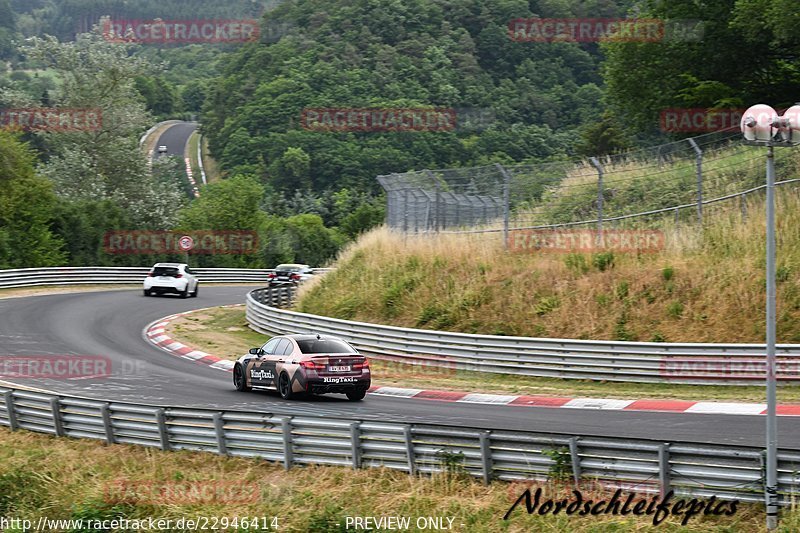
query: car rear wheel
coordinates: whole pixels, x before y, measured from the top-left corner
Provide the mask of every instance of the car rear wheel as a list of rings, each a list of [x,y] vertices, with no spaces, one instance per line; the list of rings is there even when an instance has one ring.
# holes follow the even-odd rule
[[[357,389],[359,390],[354,390],[346,393],[347,398],[352,401],[360,401],[365,397],[366,393],[366,389]]]
[[[278,389],[280,396],[284,399],[289,400],[294,399],[295,395],[292,390],[291,384],[288,375],[285,373],[281,373],[279,380]]]
[[[144,289],[143,292],[144,296],[147,297],[151,296],[151,291],[147,289]]]
[[[196,284],[194,292],[192,293],[192,297],[197,297],[199,292],[199,284],[200,283]]]
[[[233,374],[233,378],[234,384],[237,390],[245,392],[252,389],[248,386],[247,386],[243,368],[240,364],[236,364],[234,368]]]
[[[181,293],[180,291],[180,297],[185,299],[186,298],[187,298],[189,294],[188,289],[188,283],[186,287]]]

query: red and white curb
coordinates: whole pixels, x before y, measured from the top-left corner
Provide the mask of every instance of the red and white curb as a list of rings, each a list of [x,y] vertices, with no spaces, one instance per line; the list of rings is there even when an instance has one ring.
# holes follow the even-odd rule
[[[642,399],[637,400],[551,397],[518,395],[504,395],[450,391],[429,390],[383,386],[375,386],[368,389],[371,395],[422,400],[430,400],[472,404],[486,404],[524,407],[582,409],[596,410],[662,412],[704,414],[752,415],[762,415],[766,413],[767,404],[753,403]],[[223,359],[185,345],[170,338],[166,333],[166,328],[172,319],[198,311],[194,310],[168,316],[149,325],[145,330],[145,337],[156,346],[173,355],[228,372],[234,368],[234,361]],[[782,416],[800,416],[800,405],[794,404],[777,405],[777,415]]]
[[[166,334],[166,328],[171,321],[178,317],[189,314],[199,310],[195,310],[167,316],[151,324],[145,328],[145,338],[154,345],[173,355],[215,368],[224,371],[230,371],[233,369],[235,362],[230,360],[224,359],[218,357],[185,345],[179,342],[175,341]]]
[[[558,408],[663,412],[705,414],[761,415],[766,413],[767,404],[723,402],[673,400],[633,400],[553,397],[502,395],[389,387],[374,387],[369,390],[372,395],[463,403],[505,405],[509,406]],[[787,404],[777,406],[777,414],[781,416],[800,416],[800,405]]]

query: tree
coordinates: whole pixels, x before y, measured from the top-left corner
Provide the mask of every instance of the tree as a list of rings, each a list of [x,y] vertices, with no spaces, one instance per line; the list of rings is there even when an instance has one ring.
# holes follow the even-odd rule
[[[50,158],[41,167],[41,173],[53,180],[57,194],[63,198],[75,200],[94,200],[113,199],[131,214],[131,223],[140,229],[162,229],[172,226],[176,220],[174,202],[182,196],[179,186],[153,180],[148,171],[146,160],[138,147],[138,137],[153,122],[135,85],[136,78],[152,70],[151,63],[131,53],[134,47],[106,42],[98,31],[94,33],[77,35],[75,42],[60,42],[53,37],[32,38],[25,50],[28,57],[58,71],[62,83],[57,91],[49,94],[57,107],[99,110],[99,127],[93,130],[69,132],[46,132],[38,133]]]
[[[203,189],[202,195],[188,206],[180,211],[177,230],[187,230],[250,231],[258,233],[262,248],[264,245],[264,236],[263,231],[268,219],[267,215],[259,209],[264,195],[264,188],[254,177],[239,175],[222,181],[210,184]],[[235,267],[264,267],[260,255],[204,256],[195,256],[200,266]]]
[[[53,266],[61,264],[64,260],[64,254],[61,250],[63,242],[52,234],[50,227],[53,209],[56,204],[56,199],[49,181],[37,175],[34,170],[34,156],[28,147],[9,132],[0,130],[0,268],[19,268]]]

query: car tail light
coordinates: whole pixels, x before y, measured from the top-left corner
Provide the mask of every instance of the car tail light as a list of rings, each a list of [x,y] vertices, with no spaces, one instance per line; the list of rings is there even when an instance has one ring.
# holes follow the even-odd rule
[[[268,273],[267,276],[269,278],[273,278],[277,277],[275,273]]]
[[[321,370],[325,368],[325,364],[324,363],[320,363],[313,361],[301,361],[300,364],[303,368],[310,369],[315,370],[313,369]]]
[[[300,275],[296,274],[292,274],[291,277],[292,280],[299,281],[301,279]]]
[[[365,358],[363,362],[359,362],[355,363],[352,365],[354,370],[367,369],[369,369],[369,363],[368,359]]]
[[[153,273],[152,271],[148,273],[148,277],[153,277],[155,276],[154,271]]]
[[[173,277],[178,278],[182,278],[183,276],[183,275],[179,273],[180,274],[177,274]]]

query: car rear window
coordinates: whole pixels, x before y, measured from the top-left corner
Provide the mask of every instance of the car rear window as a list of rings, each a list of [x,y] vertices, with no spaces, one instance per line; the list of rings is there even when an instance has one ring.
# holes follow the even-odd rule
[[[314,339],[307,340],[298,340],[297,342],[300,349],[303,354],[341,353],[357,353],[347,343],[336,340]]]
[[[279,265],[275,270],[281,271],[285,271],[294,272],[301,270],[299,267],[287,265]]]
[[[174,276],[179,273],[178,269],[174,267],[154,267],[153,272],[154,276]]]

